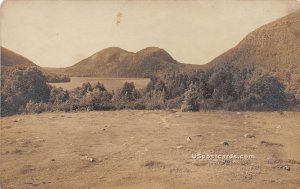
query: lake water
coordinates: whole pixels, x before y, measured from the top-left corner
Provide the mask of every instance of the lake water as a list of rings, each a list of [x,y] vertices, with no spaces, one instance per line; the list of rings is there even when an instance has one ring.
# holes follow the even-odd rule
[[[62,83],[51,83],[49,84],[57,87],[61,87],[66,90],[70,90],[75,88],[78,87],[82,86],[83,83],[89,82],[93,85],[99,82],[103,84],[107,90],[112,91],[110,90],[115,90],[115,91],[121,87],[125,82],[134,82],[136,89],[141,89],[145,87],[146,87],[150,80],[151,79],[145,78],[107,78],[89,77],[71,77],[71,81],[70,82]]]

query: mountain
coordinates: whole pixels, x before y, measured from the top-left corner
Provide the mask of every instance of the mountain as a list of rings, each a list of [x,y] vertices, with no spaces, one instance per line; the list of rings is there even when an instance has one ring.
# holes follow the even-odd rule
[[[204,66],[204,67],[213,69],[224,64],[229,64],[236,67],[252,66],[261,72],[268,73],[277,77],[285,84],[288,90],[298,95],[296,95],[300,100],[300,11],[296,11],[296,12],[274,21],[259,28],[247,35],[238,45],[219,56]]]
[[[71,76],[86,76],[109,77],[149,77],[152,75],[161,75],[168,72],[173,71],[179,71],[186,70],[194,68],[198,68],[200,66],[194,65],[182,64],[173,59],[171,55],[164,50],[160,48],[156,47],[149,47],[139,51],[135,53],[124,50],[118,47],[110,47],[100,51],[70,67],[59,69],[47,68],[46,71],[51,73],[52,72],[67,74]]]
[[[6,66],[4,67],[11,66],[37,66],[37,65],[33,63],[33,62],[26,58],[10,50],[3,47],[1,47],[1,66]]]
[[[16,68],[19,67],[25,68],[23,67],[37,67],[38,69],[42,69],[41,68],[28,59],[6,48],[2,47],[1,48],[1,80],[3,83],[4,79]]]
[[[156,75],[160,76],[172,71],[188,71],[201,68],[205,69],[209,69],[213,71],[224,65],[229,65],[237,68],[252,67],[259,71],[273,75],[279,78],[286,86],[287,90],[293,92],[300,100],[300,10],[261,27],[248,34],[243,40],[234,47],[205,65],[200,65],[182,64],[175,60],[169,53],[162,49],[157,47],[149,47],[137,52],[130,52],[118,47],[110,47],[102,50],[83,60],[72,66],[64,68],[42,68],[46,73],[65,74],[72,76],[118,77],[149,77],[152,75]],[[36,66],[33,62],[2,47],[1,50],[2,55],[1,57],[2,67],[13,65]]]

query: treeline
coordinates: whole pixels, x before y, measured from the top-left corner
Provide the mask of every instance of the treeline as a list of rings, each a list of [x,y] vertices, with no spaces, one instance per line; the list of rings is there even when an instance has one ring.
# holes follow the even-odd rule
[[[48,83],[56,83],[69,82],[71,81],[70,77],[66,75],[52,74],[48,75],[46,75],[46,79]]]
[[[217,67],[205,70],[198,70],[191,73],[173,73],[167,74],[160,78],[156,77],[152,77],[146,88],[142,90],[137,90],[133,83],[126,83],[117,91],[109,91],[100,83],[93,85],[86,83],[76,89],[69,91],[47,85],[47,79],[42,72],[35,68],[17,69],[1,84],[1,115],[9,115],[19,113],[39,113],[47,111],[79,111],[102,110],[135,109],[180,109],[183,111],[193,111],[217,109],[230,110],[274,111],[275,110],[287,110],[295,105],[296,101],[294,96],[286,92],[283,84],[275,77],[264,74],[257,71],[253,67],[237,68],[233,67],[228,64],[221,67]]]

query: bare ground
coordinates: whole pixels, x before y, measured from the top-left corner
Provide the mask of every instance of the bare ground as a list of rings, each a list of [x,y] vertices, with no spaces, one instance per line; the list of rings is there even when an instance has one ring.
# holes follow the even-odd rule
[[[208,112],[186,113],[166,111],[129,111],[101,112],[61,113],[45,113],[37,115],[21,115],[1,118],[1,149],[0,184],[4,189],[13,188],[125,188],[151,188],[155,189],[162,188],[294,188],[300,187],[300,112],[268,113],[240,112]],[[222,154],[244,154],[255,155],[255,159],[239,160],[235,159],[203,160],[192,159],[193,153]]]

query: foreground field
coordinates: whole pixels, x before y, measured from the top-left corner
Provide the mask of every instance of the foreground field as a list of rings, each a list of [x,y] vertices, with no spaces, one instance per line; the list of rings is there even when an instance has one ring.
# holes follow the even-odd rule
[[[206,112],[188,113],[165,111],[115,111],[113,112],[55,113],[45,113],[37,115],[24,115],[1,118],[1,149],[0,184],[4,189],[13,188],[113,188],[154,188],[257,188],[296,188],[300,186],[300,113],[292,112],[281,114],[277,113],[221,112]],[[219,154],[254,155],[255,159],[227,159],[203,160],[191,158],[194,153],[211,154]]]
[[[61,87],[66,90],[70,90],[75,88],[78,87],[82,86],[83,83],[90,82],[91,84],[95,84],[98,82],[102,83],[106,88],[107,90],[112,91],[110,90],[115,90],[115,91],[121,87],[125,82],[134,82],[136,88],[139,89],[146,87],[146,86],[150,80],[145,78],[146,79],[140,78],[106,78],[88,77],[71,77],[71,82],[61,83],[49,83],[52,85],[57,87]]]

